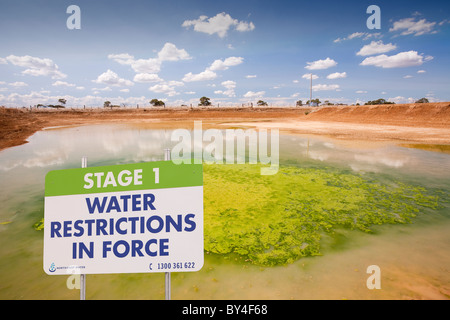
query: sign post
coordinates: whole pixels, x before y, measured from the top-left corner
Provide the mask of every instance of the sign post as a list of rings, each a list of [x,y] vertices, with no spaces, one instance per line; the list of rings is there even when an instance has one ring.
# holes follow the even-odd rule
[[[80,300],[86,300],[86,274],[80,274]],[[82,168],[87,168],[87,163],[88,159],[87,157],[83,157],[82,160]]]
[[[165,300],[171,300],[171,276],[170,272],[166,272],[165,275]],[[164,152],[164,159],[165,161],[169,161],[171,160],[171,156],[170,149],[165,149]]]
[[[165,273],[166,290],[165,298],[170,300],[170,272],[192,272],[201,270],[204,261],[203,240],[203,171],[201,164],[183,164],[177,165],[170,161],[152,162],[100,167],[87,167],[87,159],[83,157],[82,166],[86,168],[52,171],[47,174],[45,182],[44,259],[43,268],[48,275],[60,275],[78,272],[81,276],[80,299],[85,298],[85,274],[135,273]],[[170,157],[170,151],[165,151],[165,158]]]

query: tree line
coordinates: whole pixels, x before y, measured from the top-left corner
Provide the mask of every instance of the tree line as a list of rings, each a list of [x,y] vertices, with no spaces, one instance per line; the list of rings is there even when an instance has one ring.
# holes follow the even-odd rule
[[[345,105],[341,103],[335,104],[329,102],[331,101],[327,100],[326,99],[323,103],[318,99],[311,99],[313,100],[308,100],[304,105],[301,99],[296,102],[296,106],[303,106],[303,105],[307,106],[311,106],[328,105]],[[386,100],[382,98],[375,100],[364,103],[364,105],[376,105],[391,104],[395,104],[395,102],[391,102]],[[414,102],[415,103],[429,103],[429,100],[426,98],[421,98]],[[356,103],[356,105],[361,105],[358,103]]]
[[[334,104],[327,100],[322,103],[318,98],[309,100],[304,104],[302,100],[296,101],[296,106],[299,107],[303,106],[336,105],[345,105],[341,103]],[[35,107],[47,107],[59,109],[65,107],[67,100],[63,98],[58,100],[59,104],[55,105],[47,105],[39,104]],[[391,102],[381,98],[376,100],[366,102],[364,105],[376,105],[391,104],[395,104],[395,102]],[[164,101],[157,99],[153,99],[148,102],[155,107],[167,107]],[[200,98],[198,106],[210,106],[211,104],[210,98],[204,96]],[[119,108],[121,105],[114,105],[109,101],[105,101],[103,106],[106,108]],[[414,102],[417,103],[429,103],[429,100],[426,98],[421,98]],[[258,100],[256,104],[259,106],[268,106],[268,103],[262,100]],[[127,105],[123,104],[124,108]],[[358,102],[356,105],[360,105]],[[253,106],[253,103],[250,105]]]

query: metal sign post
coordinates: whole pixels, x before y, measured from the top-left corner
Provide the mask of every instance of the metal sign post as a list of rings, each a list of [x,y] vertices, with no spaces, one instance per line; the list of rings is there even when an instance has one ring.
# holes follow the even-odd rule
[[[80,274],[80,300],[86,300],[86,275],[84,274]],[[82,168],[87,168],[87,163],[88,159],[87,157],[83,157],[82,160]]]
[[[171,300],[171,274],[170,272],[166,272],[165,275],[165,300]],[[164,152],[164,160],[166,161],[170,161],[171,159],[171,154],[170,149],[165,149]]]

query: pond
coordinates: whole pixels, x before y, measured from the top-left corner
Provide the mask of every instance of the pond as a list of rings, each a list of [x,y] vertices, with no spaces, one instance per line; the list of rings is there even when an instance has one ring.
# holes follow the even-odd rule
[[[172,299],[450,299],[450,196],[450,154],[401,147],[392,144],[354,143],[301,135],[280,135],[280,171],[274,176],[260,176],[257,165],[204,165],[205,221],[205,264],[201,271],[194,273],[172,273]],[[90,166],[99,166],[164,160],[164,149],[173,148],[176,143],[171,140],[172,131],[124,124],[113,124],[48,129],[34,134],[28,144],[0,151],[0,299],[79,299],[79,291],[67,289],[67,276],[48,276],[42,269],[43,233],[33,226],[44,217],[44,177],[48,171],[81,167],[81,157],[88,156]],[[123,274],[119,275],[87,275],[87,299],[164,299],[164,274]],[[368,290],[366,284],[369,275],[366,271],[370,265],[378,265],[381,271],[381,289]],[[238,221],[242,217],[253,221],[245,225]]]

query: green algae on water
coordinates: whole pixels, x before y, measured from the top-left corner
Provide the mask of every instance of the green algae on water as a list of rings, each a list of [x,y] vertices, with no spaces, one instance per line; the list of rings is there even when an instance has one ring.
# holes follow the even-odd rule
[[[438,196],[430,194],[423,188],[395,181],[384,184],[355,173],[328,168],[316,168],[280,167],[278,174],[271,176],[260,176],[260,165],[206,165],[204,169],[204,234],[206,251],[218,254],[236,254],[257,265],[268,266],[288,264],[306,256],[320,255],[320,241],[324,232],[331,233],[336,226],[370,232],[373,225],[404,223],[408,223],[425,208],[438,209]]]
[[[44,229],[44,218],[42,218],[42,219],[34,224],[33,223],[33,227],[36,231],[40,231]]]
[[[236,254],[256,265],[267,266],[282,265],[292,263],[302,257],[321,255],[320,244],[323,233],[332,233],[337,226],[371,233],[373,225],[408,223],[418,214],[427,208],[434,210],[438,209],[441,203],[450,203],[448,191],[436,190],[432,193],[420,186],[409,185],[398,181],[381,182],[355,173],[331,168],[301,168],[293,166],[283,166],[275,176],[260,176],[261,165],[204,165],[204,251],[223,255]],[[32,225],[35,230],[40,231],[44,229],[44,218]]]

